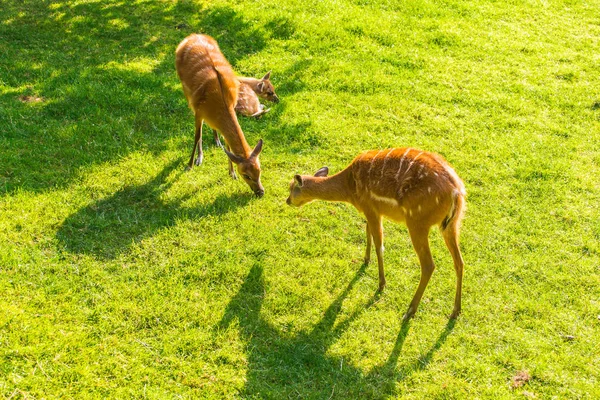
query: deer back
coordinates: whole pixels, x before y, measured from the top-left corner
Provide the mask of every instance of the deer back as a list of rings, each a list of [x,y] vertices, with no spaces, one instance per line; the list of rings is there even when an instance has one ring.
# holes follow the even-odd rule
[[[237,102],[239,84],[229,63],[221,52],[217,43],[213,38],[205,35],[192,34],[183,40],[176,49],[176,68],[190,107],[194,112],[197,118],[204,120],[208,125],[222,133],[226,137],[239,130],[239,126],[233,110]]]
[[[360,205],[377,208],[381,213],[394,219],[403,220],[410,217],[417,218],[431,218],[431,224],[440,222],[448,213],[453,204],[456,196],[465,194],[464,184],[446,161],[440,155],[410,148],[399,148],[365,152],[355,158],[351,165],[356,197]]]

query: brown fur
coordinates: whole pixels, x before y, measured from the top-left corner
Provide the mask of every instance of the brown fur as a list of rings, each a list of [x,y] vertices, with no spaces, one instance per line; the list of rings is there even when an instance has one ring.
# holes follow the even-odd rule
[[[261,171],[258,156],[262,148],[262,139],[253,150],[249,147],[235,114],[234,108],[237,103],[239,83],[229,63],[221,52],[216,41],[209,36],[193,34],[183,40],[176,49],[176,69],[189,105],[195,115],[196,132],[194,145],[188,168],[193,168],[195,150],[198,149],[197,166],[202,162],[202,126],[204,122],[225,137],[226,147],[226,152],[229,158],[229,172],[232,177],[236,178],[232,163],[236,163],[238,171],[247,183],[256,194],[262,196],[264,189],[260,182],[260,175]]]
[[[262,79],[239,77],[237,78],[240,84],[239,89],[238,102],[235,109],[239,113],[245,116],[257,117],[269,111],[266,107],[259,102],[259,97],[278,104],[279,99],[270,80],[270,71]]]
[[[382,216],[406,224],[421,265],[421,281],[404,318],[410,318],[416,311],[424,291],[435,267],[430,252],[428,238],[430,228],[438,224],[453,258],[457,277],[457,287],[452,318],[460,314],[463,267],[464,263],[458,246],[459,229],[465,206],[465,191],[464,184],[445,160],[439,155],[409,148],[401,148],[365,152],[355,158],[349,166],[338,174],[328,177],[325,169],[321,169],[316,176],[304,176],[296,175],[290,186],[290,195],[286,203],[299,206],[316,199],[350,202],[367,217],[367,251],[365,257],[367,263],[370,258],[371,239],[375,242],[379,268],[379,289],[383,290],[385,282],[383,267],[383,241]]]

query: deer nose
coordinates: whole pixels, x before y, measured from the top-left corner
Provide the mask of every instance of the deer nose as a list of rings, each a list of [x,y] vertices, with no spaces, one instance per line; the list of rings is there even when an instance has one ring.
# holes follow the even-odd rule
[[[276,95],[274,95],[273,98],[273,102],[275,103],[279,103],[280,101],[279,97]]]
[[[291,205],[291,200],[289,196],[286,201],[287,204],[290,205]]]
[[[260,189],[255,191],[255,195],[260,198],[261,196],[262,198],[265,192],[264,189]]]

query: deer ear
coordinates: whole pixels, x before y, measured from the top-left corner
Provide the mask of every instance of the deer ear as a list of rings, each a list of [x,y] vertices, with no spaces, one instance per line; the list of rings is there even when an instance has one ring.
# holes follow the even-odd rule
[[[328,176],[329,171],[328,167],[325,166],[321,168],[313,175],[316,177],[324,177]]]
[[[295,175],[294,178],[299,187],[302,187],[303,185],[303,179],[301,175]]]
[[[264,81],[269,80],[270,78],[271,71],[269,71],[269,73],[268,71],[262,79]]]
[[[261,81],[257,84],[257,88],[259,92],[262,92],[264,86],[264,82],[262,81]]]
[[[230,152],[226,149],[224,147],[224,150],[229,159],[234,163],[237,164],[241,163],[243,160],[243,158],[236,155]]]
[[[257,158],[261,151],[262,151],[263,141],[264,140],[260,139],[255,147],[252,152],[249,158]]]

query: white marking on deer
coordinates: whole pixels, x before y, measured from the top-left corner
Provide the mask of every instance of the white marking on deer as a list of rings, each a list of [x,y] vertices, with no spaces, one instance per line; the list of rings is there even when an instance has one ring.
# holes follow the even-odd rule
[[[370,192],[370,195],[372,199],[385,203],[389,204],[393,206],[397,206],[399,204],[398,203],[397,199],[388,197],[380,196]]]
[[[401,158],[401,161],[397,172],[395,176],[395,180],[398,181],[399,175],[402,170],[403,165],[405,157],[411,149],[412,148],[407,148],[407,149]]]
[[[391,154],[394,149],[389,149],[385,157],[384,158],[383,166],[382,166],[380,178],[383,177],[386,167],[386,163],[387,165],[389,155]]]

